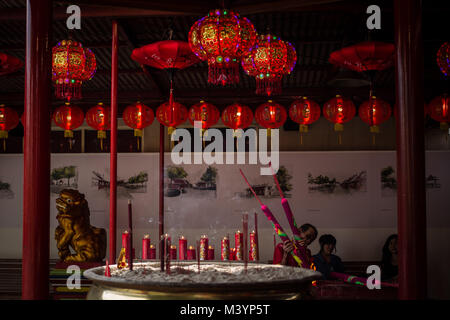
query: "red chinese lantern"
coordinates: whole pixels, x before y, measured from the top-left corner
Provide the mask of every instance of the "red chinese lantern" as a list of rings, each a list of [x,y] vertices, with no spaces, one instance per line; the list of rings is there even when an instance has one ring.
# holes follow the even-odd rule
[[[88,125],[94,129],[98,130],[97,136],[100,140],[101,150],[103,150],[103,139],[106,139],[107,135],[106,134],[106,130],[109,130],[111,125],[111,111],[109,106],[105,106],[100,102],[95,106],[89,109],[86,114],[86,121]]]
[[[389,103],[383,100],[378,99],[373,95],[369,100],[362,103],[359,108],[359,118],[370,126],[370,133],[379,133],[379,125],[389,119],[391,115],[391,109]]]
[[[207,129],[214,125],[219,121],[220,117],[220,113],[216,106],[210,103],[206,102],[202,100],[198,103],[192,106],[189,110],[188,116],[189,120],[194,127],[202,129],[202,132]],[[198,127],[198,122],[200,122],[200,127]]]
[[[52,79],[55,83],[56,89],[56,97],[60,99],[66,99],[68,100],[81,98],[81,86],[83,81],[91,79],[95,73],[96,69],[96,62],[95,55],[88,49],[84,49],[80,42],[69,40],[63,40],[56,45],[52,50]]]
[[[384,70],[394,65],[394,59],[395,47],[393,44],[374,41],[368,41],[360,43],[332,52],[329,58],[329,62],[335,65],[359,72],[369,71]]]
[[[356,108],[352,101],[337,94],[336,96],[325,103],[323,107],[323,114],[326,119],[331,122],[335,123],[334,130],[337,131],[343,131],[343,124],[351,120],[355,116],[356,112]]]
[[[1,76],[12,73],[17,71],[23,66],[23,62],[17,58],[13,56],[4,53],[0,53],[0,76]]]
[[[288,45],[290,54],[289,53],[290,60],[288,62],[288,51],[286,43],[271,34],[265,35],[258,35],[255,47],[251,50],[249,55],[244,58],[242,64],[245,72],[249,75],[256,76],[257,94],[266,94],[269,96],[281,93],[281,83],[283,74],[290,71],[295,65],[294,59],[295,51],[293,48]]]
[[[252,24],[246,19],[241,19],[238,13],[224,9],[210,10],[208,15],[199,20],[192,26],[188,36],[191,49],[201,60],[206,60],[208,64],[208,82],[217,85],[221,85],[234,84],[239,82],[239,63],[241,55],[254,45],[254,41],[256,33]]]
[[[19,122],[19,118],[18,113],[14,110],[2,104],[1,106],[0,104],[0,139],[3,139],[3,150],[6,151],[6,140],[8,137],[8,131],[15,128],[18,124]]]
[[[294,100],[289,109],[289,117],[295,122],[299,124],[299,128],[300,132],[308,132],[308,126],[316,121],[320,118],[320,107],[315,101],[311,100],[304,96],[301,100]]]
[[[162,104],[157,108],[156,115],[157,120],[162,124],[168,128],[168,134],[171,135],[177,126],[178,126],[186,121],[188,116],[188,111],[186,107],[180,103],[177,102],[171,99],[169,101]]]
[[[296,64],[297,60],[297,54],[295,48],[290,42],[284,41],[287,51],[287,62],[283,70],[283,73],[286,74],[290,74],[293,70]]]
[[[284,107],[277,103],[270,100],[267,102],[258,106],[255,112],[255,119],[258,124],[268,129],[268,136],[270,136],[270,129],[276,129],[280,127],[284,124],[287,119],[287,113]]]
[[[437,53],[437,62],[438,66],[443,74],[446,76],[448,76],[450,72],[450,46],[449,42],[446,42],[442,44]]]
[[[126,107],[123,114],[123,119],[126,125],[134,129],[134,134],[137,138],[138,150],[140,149],[139,142],[139,138],[142,137],[142,129],[152,124],[154,120],[154,114],[152,109],[144,104],[140,103],[141,102],[137,102],[133,104]]]
[[[239,103],[235,103],[226,107],[222,114],[222,120],[225,125],[234,130],[240,129],[244,129],[250,126],[253,120],[253,113],[251,109],[247,106]]]
[[[73,138],[73,130],[81,126],[84,120],[84,114],[82,110],[78,106],[72,105],[67,102],[66,104],[57,108],[54,112],[52,118],[56,125],[65,130],[64,135],[65,138]]]
[[[435,98],[429,103],[428,108],[428,112],[431,118],[435,120],[440,122],[440,128],[443,130],[448,130],[448,124],[450,121],[450,109],[449,111],[450,103],[450,99],[446,93],[442,95]]]

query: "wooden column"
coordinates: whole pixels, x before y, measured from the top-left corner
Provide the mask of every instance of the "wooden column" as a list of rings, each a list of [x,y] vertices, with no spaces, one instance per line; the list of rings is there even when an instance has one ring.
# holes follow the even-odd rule
[[[111,72],[111,115],[110,150],[110,214],[109,237],[109,261],[114,264],[116,260],[116,232],[117,210],[117,122],[118,108],[117,97],[118,75],[118,25],[116,21],[112,21],[112,49]]]
[[[50,218],[50,137],[51,75],[51,42],[52,0],[27,0],[26,25],[26,54],[25,77],[25,118],[24,147],[23,224],[22,275],[22,299],[31,299],[36,300],[47,299],[49,294],[49,250]]]
[[[399,257],[399,298],[403,300],[410,299],[424,299],[427,295],[426,215],[424,125],[423,102],[424,104],[423,89],[424,85],[421,4],[421,0],[396,0],[394,5],[395,15],[396,74],[396,88],[398,112],[397,120],[397,179],[398,231],[399,239],[398,243]]]
[[[159,240],[164,233],[164,155],[165,143],[164,139],[165,135],[165,129],[164,125],[160,124],[160,134],[159,157]]]

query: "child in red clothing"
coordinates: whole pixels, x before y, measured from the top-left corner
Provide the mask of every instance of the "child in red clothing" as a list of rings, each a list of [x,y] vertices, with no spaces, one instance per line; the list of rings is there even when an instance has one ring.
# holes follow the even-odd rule
[[[302,261],[302,267],[306,268],[310,267],[312,261],[311,257],[311,253],[307,246],[311,244],[316,238],[318,233],[316,228],[310,224],[303,224],[299,229],[302,240],[296,243],[297,251],[300,255],[299,257]],[[283,243],[278,244],[275,249],[274,253],[273,264],[278,264],[292,266],[296,267],[299,266],[290,253],[290,252],[294,250],[294,247],[291,241],[288,240]]]

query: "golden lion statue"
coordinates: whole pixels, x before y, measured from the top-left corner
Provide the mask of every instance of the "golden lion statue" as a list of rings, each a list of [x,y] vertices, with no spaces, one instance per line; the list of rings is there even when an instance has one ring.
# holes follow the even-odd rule
[[[73,189],[65,189],[60,192],[60,196],[56,201],[56,207],[58,211],[57,219],[59,224],[55,231],[55,238],[57,242],[58,252],[61,261],[68,262],[101,262],[104,258],[106,254],[106,233],[105,229],[97,228],[90,225],[90,213],[88,203],[84,197],[84,195]],[[72,254],[70,248],[76,253]]]

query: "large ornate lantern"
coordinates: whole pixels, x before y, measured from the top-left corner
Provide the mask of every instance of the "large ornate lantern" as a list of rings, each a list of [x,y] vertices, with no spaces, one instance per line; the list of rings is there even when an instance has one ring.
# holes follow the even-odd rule
[[[271,129],[276,129],[280,127],[284,124],[287,119],[287,113],[284,107],[277,103],[270,100],[267,102],[258,106],[255,112],[255,119],[258,124],[268,129],[268,136],[272,135],[271,134]]]
[[[315,101],[311,100],[306,97],[302,97],[304,98],[293,101],[289,109],[289,115],[290,119],[299,124],[300,140],[302,145],[303,139],[303,133],[308,132],[308,126],[316,121],[320,118],[320,107]]]
[[[254,27],[248,19],[242,18],[236,12],[224,9],[210,10],[208,15],[197,21],[191,28],[189,35],[189,43],[193,52],[202,60],[206,60],[208,64],[208,82],[217,85],[221,85],[234,84],[239,82],[239,64],[241,56],[247,52],[254,45],[256,34]]]
[[[449,111],[450,103],[450,98],[445,94],[434,98],[429,104],[428,107],[428,113],[432,119],[440,122],[440,128],[443,130],[448,130],[448,125],[450,121],[450,109]]]
[[[18,113],[14,110],[2,104],[1,106],[0,104],[0,139],[3,139],[3,150],[6,151],[6,140],[8,137],[8,131],[15,128],[18,124],[19,122],[19,118]]]
[[[142,136],[142,129],[152,124],[154,120],[154,113],[152,109],[139,101],[135,103],[126,107],[123,113],[123,119],[126,125],[134,129],[134,134],[137,138],[138,151],[140,149],[140,145],[139,141]]]
[[[373,95],[369,100],[362,103],[359,108],[359,118],[370,126],[370,133],[379,133],[379,125],[389,119],[391,115],[391,109],[389,103],[383,100],[378,99]]]
[[[56,125],[65,130],[64,133],[64,138],[69,138],[70,150],[72,147],[73,130],[79,127],[83,124],[84,118],[84,114],[82,110],[78,106],[72,105],[67,102],[66,104],[59,107],[54,111],[52,118]]]
[[[264,35],[258,35],[256,45],[242,61],[241,63],[244,70],[247,74],[256,77],[256,94],[265,94],[269,96],[281,93],[281,86],[282,76],[290,71],[294,68],[296,60],[296,55],[295,50],[290,44],[288,45],[282,40],[271,34]],[[288,57],[288,50],[289,52],[289,60]]]
[[[253,113],[251,109],[247,106],[239,103],[235,103],[226,107],[222,114],[222,120],[225,125],[234,130],[240,129],[244,129],[250,126],[253,120]]]
[[[339,95],[335,95],[337,96],[329,100],[324,104],[323,109],[323,114],[326,119],[334,124],[334,130],[339,132],[338,139],[338,143],[341,144],[342,140],[341,133],[344,129],[343,124],[351,120],[355,116],[356,112],[356,108],[352,101]]]
[[[63,40],[56,45],[52,50],[52,79],[55,83],[56,89],[56,97],[60,99],[65,99],[69,100],[81,98],[81,86],[83,81],[91,79],[95,73],[96,69],[96,62],[95,55],[88,49],[84,49],[80,42],[69,40]]]
[[[450,72],[450,46],[449,42],[445,42],[439,49],[437,53],[437,63],[442,73],[446,76],[448,76]]]
[[[207,129],[216,124],[220,118],[220,113],[216,106],[210,103],[206,102],[202,100],[198,103],[192,106],[189,110],[188,116],[189,120],[194,127],[203,129],[202,132]],[[200,127],[196,123],[200,122]]]
[[[111,111],[109,106],[105,106],[100,102],[95,106],[89,109],[86,114],[86,121],[89,126],[98,131],[97,136],[100,141],[101,150],[103,150],[103,139],[106,139],[107,135],[106,134],[106,130],[109,130],[111,125]]]

